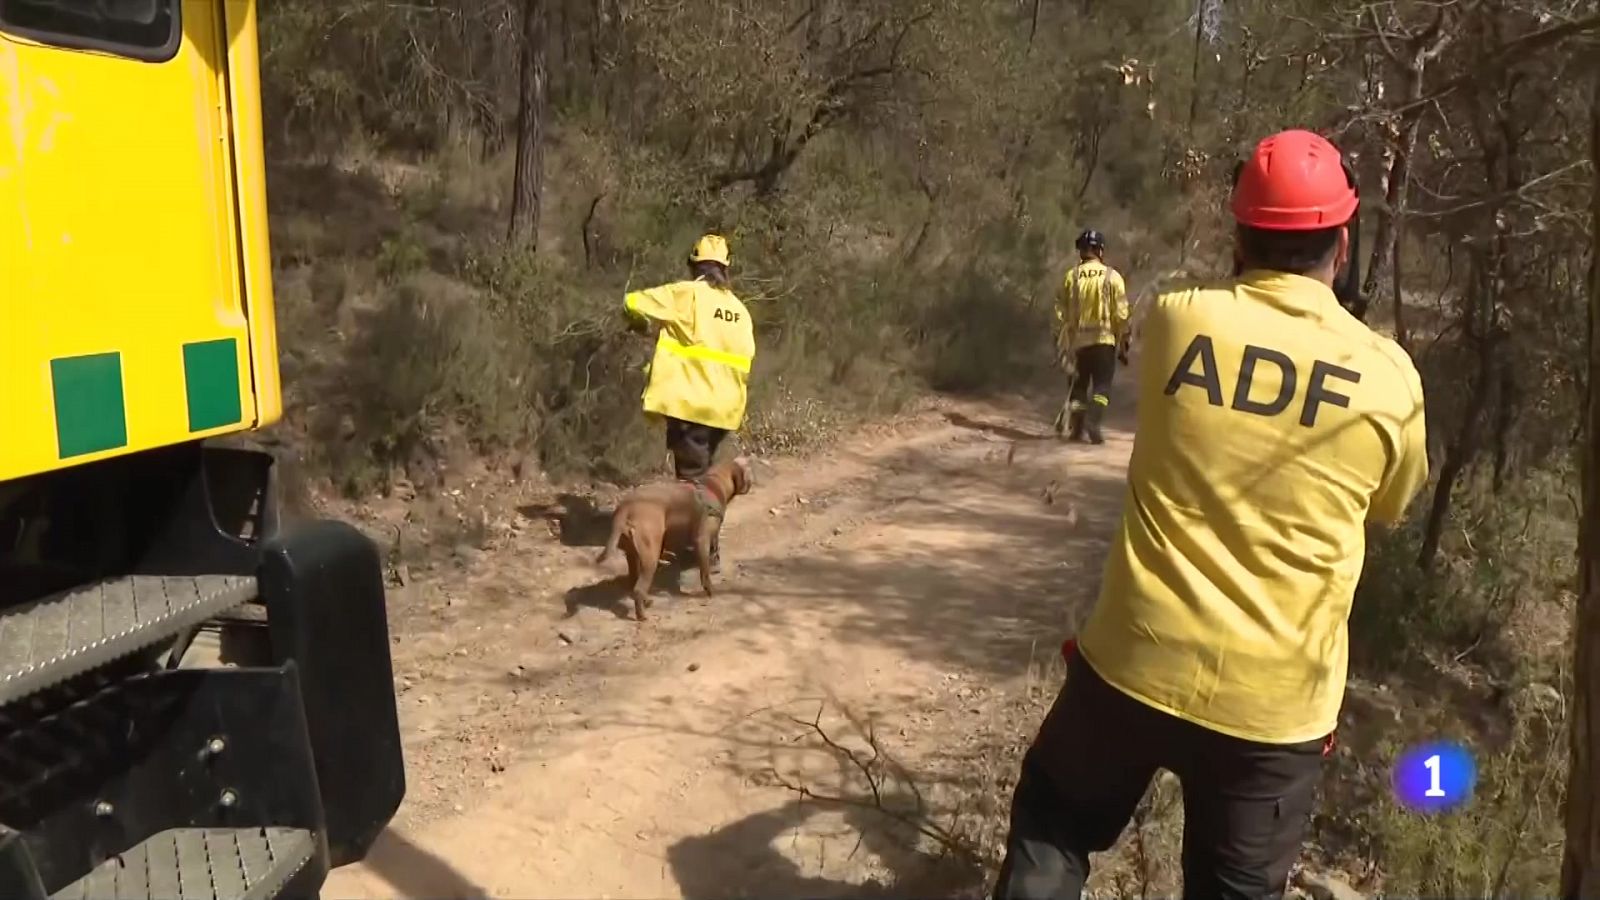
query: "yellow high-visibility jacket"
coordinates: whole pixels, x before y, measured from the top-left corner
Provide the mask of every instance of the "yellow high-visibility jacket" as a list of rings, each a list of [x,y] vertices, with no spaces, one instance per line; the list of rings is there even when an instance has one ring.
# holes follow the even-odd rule
[[[661,326],[642,404],[646,413],[670,417],[730,431],[740,428],[746,413],[748,376],[755,356],[753,325],[748,310],[731,291],[719,289],[698,278],[625,294],[627,313]]]
[[[1126,329],[1130,314],[1124,280],[1118,272],[1097,259],[1080,263],[1066,274],[1056,305],[1057,335],[1058,347],[1064,352],[1098,344],[1115,345]]]

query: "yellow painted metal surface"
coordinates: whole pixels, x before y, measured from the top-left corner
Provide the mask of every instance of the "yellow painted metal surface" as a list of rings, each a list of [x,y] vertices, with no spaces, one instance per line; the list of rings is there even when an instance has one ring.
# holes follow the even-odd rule
[[[257,426],[281,415],[269,270],[253,0],[183,0],[181,46],[170,60],[149,63],[105,52],[64,49],[0,31],[0,480]]]
[[[256,406],[256,428],[278,422],[283,413],[275,312],[272,290],[263,125],[260,98],[260,71],[256,0],[225,0],[233,146],[238,193],[237,203],[240,227]]]

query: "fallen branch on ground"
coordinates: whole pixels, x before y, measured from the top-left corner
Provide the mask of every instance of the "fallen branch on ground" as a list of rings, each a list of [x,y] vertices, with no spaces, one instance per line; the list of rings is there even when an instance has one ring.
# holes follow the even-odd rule
[[[774,784],[796,794],[805,800],[846,807],[871,810],[914,831],[933,842],[945,853],[987,870],[997,869],[998,861],[989,857],[958,833],[928,820],[927,807],[919,788],[905,769],[889,762],[870,724],[866,727],[864,736],[872,752],[870,757],[860,754],[836,740],[820,722],[826,707],[819,707],[817,715],[810,721],[789,717],[792,722],[807,729],[837,760],[855,770],[866,783],[870,796],[848,796],[819,793],[807,785],[795,782],[771,767],[768,772]],[[891,793],[896,781],[915,799],[912,811],[902,811],[891,808],[886,801],[886,794]],[[883,768],[892,764],[899,776],[898,780],[885,774]]]

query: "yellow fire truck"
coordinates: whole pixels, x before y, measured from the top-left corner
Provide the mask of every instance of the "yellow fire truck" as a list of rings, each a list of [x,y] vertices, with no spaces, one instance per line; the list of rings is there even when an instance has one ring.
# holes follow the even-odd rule
[[[337,521],[281,524],[271,455],[206,440],[263,428],[282,416],[268,246],[255,0],[0,0],[0,897],[316,897],[329,868],[361,859],[405,793],[380,557],[372,541]]]

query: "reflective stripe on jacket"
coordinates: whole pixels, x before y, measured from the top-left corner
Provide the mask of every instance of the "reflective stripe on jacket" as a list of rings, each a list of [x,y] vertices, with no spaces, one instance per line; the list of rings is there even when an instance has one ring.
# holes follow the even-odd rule
[[[1066,274],[1056,307],[1058,346],[1065,351],[1099,344],[1115,345],[1127,325],[1129,314],[1125,283],[1119,273],[1096,259],[1080,263]]]
[[[699,279],[628,293],[624,299],[628,313],[661,326],[642,403],[645,412],[732,431],[742,426],[747,404],[747,383],[755,352],[753,326],[748,310],[732,292],[716,288]]]

